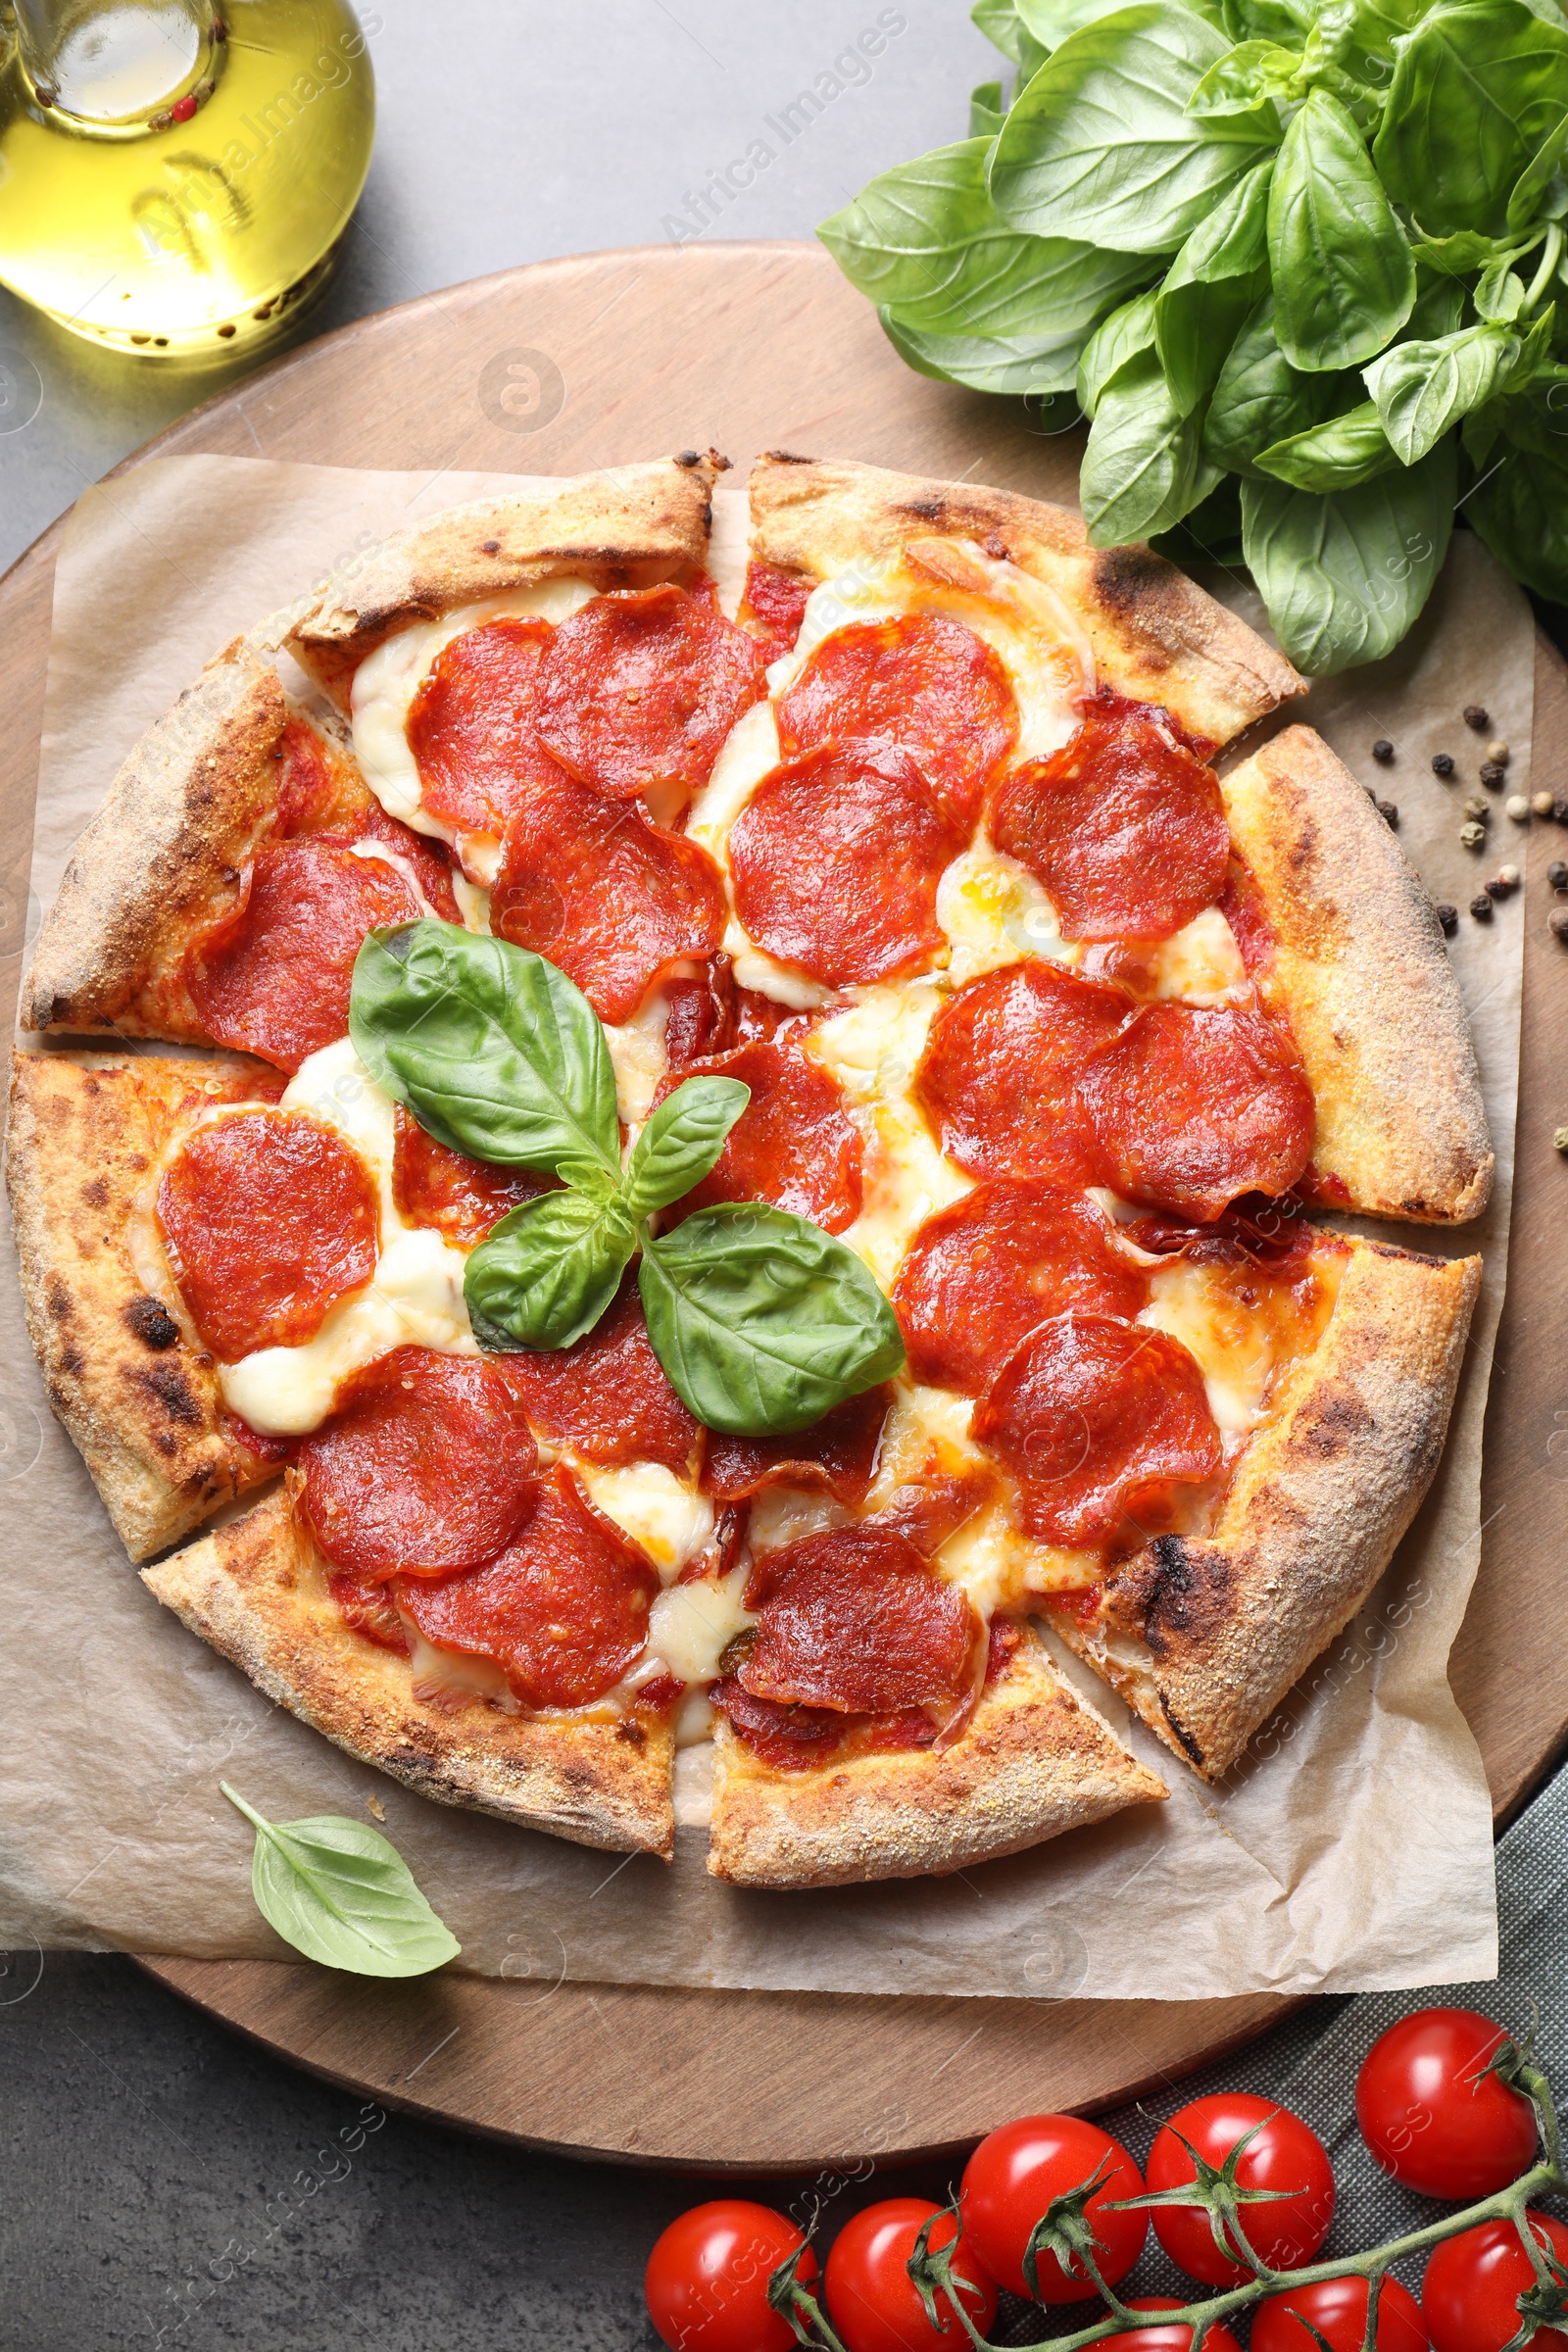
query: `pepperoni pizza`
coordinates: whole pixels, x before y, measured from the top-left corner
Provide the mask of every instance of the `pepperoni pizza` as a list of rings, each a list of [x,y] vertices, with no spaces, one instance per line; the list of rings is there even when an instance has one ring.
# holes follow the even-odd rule
[[[952,1869],[1164,1795],[1051,1644],[1066,1644],[1190,1767],[1214,1780],[1372,1589],[1435,1470],[1480,1272],[1477,1258],[1443,1259],[1335,1229],[1330,1212],[1446,1225],[1479,1213],[1493,1171],[1473,1056],[1438,923],[1395,838],[1320,740],[1294,726],[1221,771],[1217,752],[1301,687],[1282,658],[1152,554],[1090,551],[1076,518],[1015,495],[775,455],[755,468],[745,588],[721,594],[709,560],[716,460],[689,454],[460,510],[390,541],[224,651],[136,748],[77,849],[37,949],[23,1018],[55,1045],[17,1057],[9,1163],[30,1325],[53,1397],[150,1590],[272,1696],[349,1750],[429,1795],[611,1848],[671,1853],[675,1814],[711,1817],[710,1869],[737,1883],[798,1887]],[[161,1057],[112,1039],[207,1049]]]

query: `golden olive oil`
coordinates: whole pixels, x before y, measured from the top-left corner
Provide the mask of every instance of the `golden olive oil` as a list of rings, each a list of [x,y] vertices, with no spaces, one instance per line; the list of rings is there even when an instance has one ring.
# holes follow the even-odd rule
[[[64,325],[92,340],[148,356],[216,357],[268,338],[321,284],[365,180],[373,135],[373,83],[365,30],[339,0],[22,0],[0,13],[0,280]]]

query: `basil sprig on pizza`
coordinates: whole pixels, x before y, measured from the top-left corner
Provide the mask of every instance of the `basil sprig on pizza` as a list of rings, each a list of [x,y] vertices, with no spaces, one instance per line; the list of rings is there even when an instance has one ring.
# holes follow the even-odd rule
[[[808,1428],[848,1398],[902,1370],[906,1352],[895,1314],[861,1261],[840,1242],[800,1216],[763,1203],[702,1208],[657,1239],[651,1222],[708,1177],[752,1096],[746,1083],[720,1076],[687,1078],[651,1115],[622,1169],[613,1067],[597,1012],[571,981],[541,956],[432,920],[368,936],[355,962],[349,1032],[367,1068],[447,1150],[554,1176],[564,1187],[507,1212],[466,1261],[464,1289],[474,1332],[488,1348],[564,1348],[587,1336],[613,1303],[625,1267],[640,1250],[639,1287],[653,1350],[687,1407],[708,1428],[734,1435],[786,1435]]]
[[[1462,1008],[1424,889],[1361,787],[1304,726],[1229,764],[1222,749],[1302,684],[1281,658],[1157,557],[1091,551],[1077,518],[1007,493],[774,456],[754,469],[745,585],[708,568],[716,466],[689,455],[467,507],[390,541],[222,654],[135,750],[80,845],[39,942],[23,1012],[63,1044],[17,1058],[10,1171],[32,1332],[54,1399],[152,1593],[308,1724],[420,1791],[604,1847],[671,1852],[677,1762],[694,1820],[710,1782],[710,1868],[736,1883],[793,1887],[954,1868],[1164,1796],[1152,1756],[1215,1781],[1371,1592],[1438,1461],[1480,1267],[1337,1229],[1333,1211],[1442,1228],[1480,1211],[1493,1169]],[[1131,1710],[1116,1726],[1061,1671],[1065,1645]],[[180,1057],[115,1049],[117,1039],[175,1041]]]

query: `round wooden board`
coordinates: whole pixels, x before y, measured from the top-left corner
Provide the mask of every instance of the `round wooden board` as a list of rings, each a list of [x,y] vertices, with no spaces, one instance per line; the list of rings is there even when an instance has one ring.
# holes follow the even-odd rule
[[[541,2148],[697,2171],[802,2172],[876,2155],[884,2162],[954,2149],[1023,2109],[1103,2107],[1173,2079],[1266,2028],[1290,2005],[1269,1995],[1193,2003],[864,1998],[564,1984],[554,1990],[459,1977],[380,1986],[299,1965],[145,1961],[159,1980],[298,2064],[397,2106]],[[126,463],[188,451],[369,467],[573,472],[693,445],[717,447],[743,471],[760,450],[779,447],[1008,486],[1073,503],[1079,439],[1036,431],[1022,408],[931,383],[906,370],[823,252],[808,244],[619,251],[508,271],[363,320],[293,353],[193,413]],[[1562,1114],[1553,1074],[1568,1065],[1568,960],[1544,933],[1537,890],[1526,955],[1524,1059],[1510,1280],[1488,1420],[1483,1570],[1453,1661],[1452,1682],[1485,1755],[1499,1817],[1513,1811],[1568,1739],[1568,1663],[1541,1630],[1555,1624],[1558,1537],[1568,1460],[1547,1447],[1568,1417],[1568,1288],[1559,1277],[1556,1237],[1568,1181],[1549,1141]],[[14,986],[20,958],[57,526],[0,581],[0,677],[13,721],[0,740],[0,846],[13,924],[1,985]],[[1567,790],[1568,670],[1543,638],[1538,653],[1535,783]],[[491,391],[513,355],[535,367],[542,352],[562,376],[560,411],[511,418]],[[1527,851],[1538,872],[1559,838],[1535,827]]]

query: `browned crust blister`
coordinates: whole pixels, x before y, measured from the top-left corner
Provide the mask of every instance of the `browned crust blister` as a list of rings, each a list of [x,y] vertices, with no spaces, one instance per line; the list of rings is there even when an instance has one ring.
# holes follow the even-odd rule
[[[1317,1101],[1313,1169],[1344,1187],[1348,1206],[1368,1214],[1426,1222],[1460,1222],[1480,1214],[1490,1195],[1494,1167],[1468,1023],[1430,898],[1390,828],[1359,784],[1312,730],[1299,725],[1284,731],[1221,780],[1233,839],[1257,886],[1274,943],[1273,970],[1261,977],[1262,994],[1286,1013]]]
[[[947,1750],[870,1751],[799,1772],[771,1769],[721,1722],[716,1735],[710,1872],[744,1886],[801,1889],[945,1872],[1023,1849],[1134,1804],[1164,1799],[1165,1786],[1127,1752],[1100,1717],[1055,1671],[1041,1643],[1027,1630],[1004,1672],[987,1688],[964,1734]]]
[[[232,1057],[177,1061],[57,1054],[18,1054],[14,1063],[7,1169],[29,1334],[46,1381],[51,1405],[82,1454],[117,1530],[134,1559],[154,1555],[273,1470],[235,1447],[224,1432],[213,1359],[189,1343],[177,1319],[177,1302],[148,1294],[132,1263],[127,1238],[134,1209],[184,1103],[246,1100],[254,1091],[260,1066]]]
[[[437,1802],[473,1809],[612,1851],[649,1851],[667,1859],[673,1851],[673,1741],[667,1724],[636,1717],[611,1722],[511,1717],[485,1705],[450,1711],[416,1697],[411,1661],[353,1633],[337,1610],[318,1568],[299,1538],[288,1496],[280,1489],[243,1515],[141,1573],[153,1594],[265,1692],[346,1752]]]
[[[1309,1665],[1365,1603],[1425,1495],[1441,1456],[1481,1275],[1479,1257],[1445,1260],[1353,1241],[1333,1313],[1314,1353],[1297,1370],[1281,1410],[1247,1446],[1211,1538],[1159,1537],[1107,1578],[1097,1614],[1087,1621],[1059,1612],[1060,1634],[1184,1760],[1211,1782],[1225,1772]]]
[[[1221,745],[1306,686],[1289,662],[1177,568],[1145,547],[1094,551],[1078,515],[1011,492],[905,475],[852,463],[817,462],[772,453],[760,460],[750,479],[755,556],[770,564],[823,580],[865,561],[897,553],[912,538],[936,537],[975,543],[1000,554],[1060,594],[1086,625],[1102,674],[1119,693],[1165,706],[1188,731]]]

